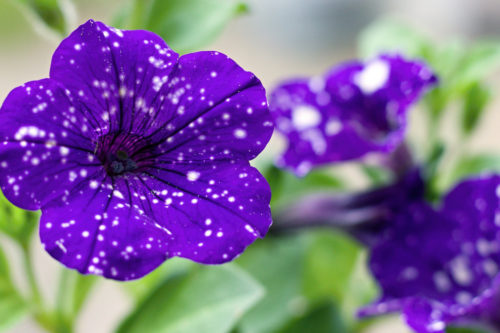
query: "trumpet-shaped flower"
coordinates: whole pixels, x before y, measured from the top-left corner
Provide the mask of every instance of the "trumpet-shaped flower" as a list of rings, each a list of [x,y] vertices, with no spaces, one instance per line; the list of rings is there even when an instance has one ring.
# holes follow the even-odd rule
[[[279,166],[289,168],[299,175],[305,175],[312,167],[327,163],[357,159],[371,152],[390,152],[400,144],[404,137],[407,121],[407,112],[409,108],[429,86],[438,81],[431,70],[422,62],[405,59],[398,55],[382,55],[365,63],[358,61],[348,62],[335,67],[321,77],[294,79],[284,82],[273,91],[270,100],[270,107],[275,120],[277,129],[287,137],[288,147],[284,154],[277,161]]]
[[[152,270],[169,257],[180,256],[205,264],[217,264],[232,260],[257,238],[265,235],[271,223],[269,204],[270,190],[266,181],[249,163],[266,146],[273,129],[263,86],[252,73],[245,71],[226,55],[216,52],[198,52],[179,56],[156,35],[147,31],[123,31],[91,20],[81,26],[62,42],[53,55],[49,78],[30,82],[13,90],[2,105],[0,116],[0,185],[6,197],[18,207],[33,210],[41,209],[40,234],[41,242],[49,254],[70,268],[119,280],[139,278]]]

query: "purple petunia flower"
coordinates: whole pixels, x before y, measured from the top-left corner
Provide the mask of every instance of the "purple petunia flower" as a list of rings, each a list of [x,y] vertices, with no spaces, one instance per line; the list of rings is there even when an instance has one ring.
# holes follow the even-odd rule
[[[406,60],[398,55],[382,55],[365,63],[352,61],[333,68],[323,77],[317,77],[310,79],[295,79],[284,83],[275,89],[270,98],[270,107],[278,130],[288,138],[288,149],[278,161],[279,166],[291,168],[299,175],[304,175],[314,166],[327,163],[355,159],[371,152],[390,152],[401,143],[405,132],[407,111],[410,105],[415,102],[425,89],[438,80],[423,62]]]
[[[362,310],[361,315],[378,315],[394,311],[402,311],[408,324],[419,333],[445,332],[447,324],[478,324],[493,328],[495,332],[500,329],[500,176],[495,175],[465,181],[459,184],[445,197],[441,208],[437,210],[422,201],[416,201],[401,209],[398,215],[373,248],[370,261],[370,266],[382,289],[382,296],[380,300]]]
[[[6,197],[18,207],[33,210],[41,209],[40,236],[44,247],[52,256],[70,268],[119,280],[135,279],[145,275],[171,256],[185,257],[204,264],[218,264],[232,260],[257,238],[265,235],[271,223],[269,186],[263,177],[248,162],[261,152],[270,138],[273,129],[263,86],[253,74],[245,71],[227,56],[217,52],[198,52],[179,57],[155,34],[145,31],[122,31],[91,20],[81,26],[62,42],[53,56],[49,78],[27,83],[11,92],[1,108],[0,137],[3,143],[0,153],[0,185]]]

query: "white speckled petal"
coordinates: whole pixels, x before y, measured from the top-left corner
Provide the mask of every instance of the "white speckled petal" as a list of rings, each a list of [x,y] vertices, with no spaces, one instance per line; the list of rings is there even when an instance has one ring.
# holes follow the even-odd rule
[[[273,125],[269,112],[264,88],[255,75],[244,70],[230,58],[220,52],[198,52],[182,56],[176,69],[172,72],[169,83],[161,92],[166,98],[161,106],[160,112],[153,128],[165,129],[147,131],[150,141],[158,142],[160,153],[164,154],[163,159],[198,162],[210,162],[216,160],[225,160],[252,159],[263,150],[273,133]]]
[[[291,168],[299,175],[304,175],[314,167],[323,164],[358,159],[371,152],[387,153],[395,149],[401,142],[405,135],[407,113],[410,107],[429,86],[438,80],[424,63],[414,60],[407,60],[398,55],[381,55],[365,63],[358,61],[346,62],[334,67],[322,77],[294,79],[283,82],[271,94],[270,107],[275,120],[277,129],[288,138],[288,148],[278,161],[279,166]]]
[[[160,226],[141,209],[141,197],[130,192],[127,183],[122,179],[113,184],[109,178],[84,183],[81,191],[73,192],[66,201],[58,200],[44,206],[40,223],[40,238],[46,250],[56,259],[68,267],[75,269],[84,274],[94,274],[118,280],[127,280],[139,278],[148,273],[161,264],[168,256],[168,250],[170,235],[169,231]]]
[[[242,253],[244,249],[258,237],[264,237],[271,224],[271,216],[269,207],[270,197],[269,185],[256,169],[244,162],[232,165],[216,164],[203,166],[198,165],[194,171],[182,166],[156,167],[146,172],[133,185],[134,190],[145,198],[143,208],[147,215],[172,232],[173,236],[169,243],[170,255],[185,257],[201,263],[212,264],[227,262]]]
[[[140,132],[152,128],[154,113],[158,111],[161,102],[159,91],[167,81],[171,82],[168,76],[177,63],[178,55],[169,48],[161,38],[152,32],[141,30],[126,31],[110,27],[100,22],[90,20],[82,25],[63,41],[54,53],[51,66],[50,77],[60,82],[78,98],[82,108],[88,108],[100,125],[95,130],[103,133],[124,130]]]
[[[498,312],[500,301],[500,176],[494,175],[463,181],[445,196],[442,208],[438,210],[423,202],[419,202],[409,205],[399,212],[389,228],[372,250],[370,266],[382,289],[382,296],[379,301],[363,309],[361,315],[375,315],[402,310],[409,325],[420,333],[442,332],[447,324],[457,321],[474,321],[498,328],[500,327],[500,316]]]
[[[1,108],[2,120],[0,124],[0,138],[1,142],[0,157],[0,184],[6,197],[20,208],[37,210],[45,203],[76,186],[82,178],[92,178],[100,167],[93,155],[93,146],[91,140],[86,137],[86,131],[91,125],[84,111],[73,106],[72,99],[61,87],[58,83],[50,79],[46,79],[27,83],[13,90],[7,98]]]

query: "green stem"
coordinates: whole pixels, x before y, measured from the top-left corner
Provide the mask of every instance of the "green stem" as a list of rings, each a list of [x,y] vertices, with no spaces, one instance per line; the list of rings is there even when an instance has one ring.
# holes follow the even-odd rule
[[[129,29],[137,29],[144,28],[144,24],[145,24],[148,13],[151,9],[151,1],[147,0],[134,0],[132,3],[132,10],[129,21]]]
[[[56,307],[56,311],[60,313],[62,313],[66,311],[67,301],[68,297],[66,296],[71,294],[72,293],[68,293],[69,282],[70,278],[70,273],[71,273],[68,269],[62,268],[61,267],[61,271],[59,283],[59,288],[57,294]]]
[[[61,333],[68,333],[73,332],[75,314],[73,312],[73,303],[74,287],[75,285],[73,276],[73,272],[63,267],[61,271],[59,283],[59,288],[57,293],[56,304],[56,332]]]
[[[27,277],[30,290],[30,296],[31,303],[33,307],[33,311],[34,319],[45,329],[50,332],[56,332],[54,327],[52,318],[51,314],[47,312],[38,284],[35,273],[30,249],[29,242],[21,243],[21,247],[25,272]]]
[[[440,117],[432,118],[432,116],[429,120],[428,127],[428,137],[427,139],[429,143],[428,151],[428,155],[430,155],[434,152],[436,148],[440,143],[439,129],[440,127]]]
[[[23,260],[31,294],[31,299],[34,305],[39,309],[43,309],[44,307],[43,301],[34,272],[33,263],[30,251],[28,244],[22,244],[21,249],[22,247]]]

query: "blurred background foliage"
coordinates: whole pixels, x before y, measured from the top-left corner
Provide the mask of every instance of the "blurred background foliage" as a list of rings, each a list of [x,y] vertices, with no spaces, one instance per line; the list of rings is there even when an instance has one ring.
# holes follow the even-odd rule
[[[487,149],[476,149],[472,136],[480,136],[482,121],[497,100],[498,92],[492,79],[500,65],[500,43],[491,32],[500,32],[499,12],[487,11],[496,1],[483,1],[484,11],[470,10],[470,1],[445,1],[445,5],[424,1],[405,9],[418,19],[429,13],[410,12],[417,6],[452,16],[444,27],[454,27],[467,9],[473,29],[457,33],[469,34],[468,39],[446,38],[446,32],[440,37],[432,35],[432,26],[426,32],[403,19],[385,18],[385,13],[399,7],[396,1],[363,2],[359,1],[281,1],[194,0],[140,0],[103,2],[78,0],[0,0],[0,37],[5,45],[15,45],[15,54],[32,48],[22,42],[7,42],[29,23],[44,42],[56,43],[89,16],[124,29],[144,29],[156,32],[175,50],[182,53],[220,46],[237,60],[242,59],[244,67],[257,73],[270,90],[275,80],[299,74],[315,76],[342,59],[357,57],[367,58],[382,52],[396,52],[426,60],[438,74],[441,83],[427,95],[420,105],[418,119],[412,122],[410,131],[411,145],[420,161],[426,162],[431,199],[436,199],[460,178],[485,171],[500,171],[500,156],[496,145],[486,144]],[[252,245],[233,263],[217,267],[201,266],[182,259],[172,259],[142,280],[121,284],[79,274],[63,269],[55,290],[48,291],[41,275],[42,291],[38,290],[36,273],[49,269],[37,267],[33,259],[44,255],[38,241],[32,242],[39,214],[23,211],[12,206],[2,197],[0,201],[0,244],[9,254],[0,248],[0,332],[35,332],[36,328],[29,322],[15,326],[31,313],[42,326],[53,332],[70,332],[82,309],[99,306],[91,300],[102,293],[107,299],[107,307],[126,305],[120,313],[93,317],[86,315],[78,321],[77,332],[105,332],[115,328],[117,332],[214,333],[273,333],[309,332],[313,333],[404,332],[403,326],[379,326],[378,320],[356,320],[357,308],[377,298],[377,288],[366,267],[367,252],[356,241],[333,229],[320,229],[294,234],[273,233]],[[273,160],[283,144],[275,137],[267,151],[255,164],[267,178],[272,188],[272,209],[276,214],[304,195],[320,191],[337,193],[384,184],[392,180],[389,174],[369,161],[319,169],[300,179],[274,166]],[[26,80],[1,73],[3,93]],[[217,44],[216,39],[235,18],[242,23],[231,32],[222,34],[226,44]],[[26,66],[27,54],[15,66]],[[452,332],[478,332],[477,330],[457,329]],[[43,298],[48,295],[54,300],[46,304]],[[50,270],[58,269],[58,264],[51,263]],[[465,5],[461,12],[453,12],[461,5]],[[19,12],[24,15],[25,21],[19,21]],[[21,255],[15,258],[16,244]],[[498,135],[482,141],[500,139]],[[110,292],[111,288],[121,288],[116,293]]]

